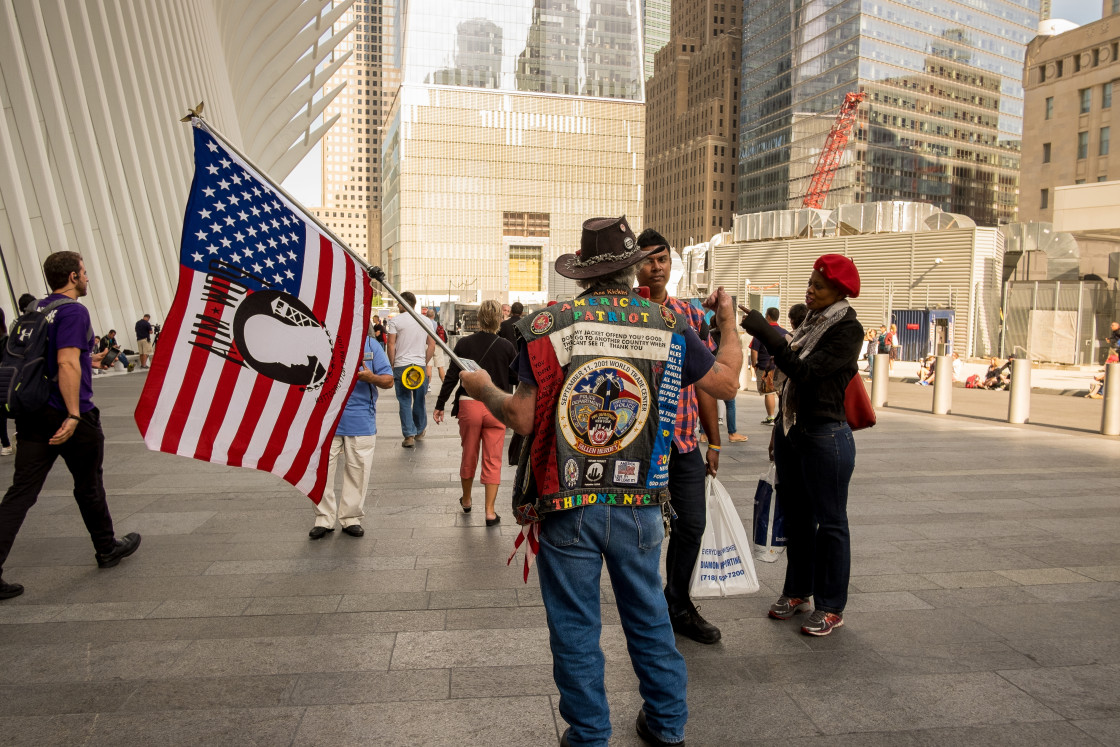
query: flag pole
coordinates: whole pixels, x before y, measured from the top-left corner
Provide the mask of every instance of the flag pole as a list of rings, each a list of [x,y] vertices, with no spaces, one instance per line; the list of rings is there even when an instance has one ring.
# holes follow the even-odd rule
[[[334,242],[361,265],[370,279],[378,281],[418,323],[422,328],[462,371],[478,370],[478,366],[472,360],[459,358],[453,351],[400,295],[386,281],[384,271],[379,267],[372,267],[368,261],[357,254],[341,239],[315,216],[295,198],[252,161],[247,155],[202,117],[203,104],[201,103],[180,120],[203,129],[249,165],[274,189],[291,202]]]

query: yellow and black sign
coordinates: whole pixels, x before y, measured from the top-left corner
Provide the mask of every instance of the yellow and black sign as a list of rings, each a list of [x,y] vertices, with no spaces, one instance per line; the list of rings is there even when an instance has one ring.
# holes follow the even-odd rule
[[[425,380],[425,371],[421,366],[415,365],[411,365],[402,372],[401,381],[404,387],[410,390],[415,390],[422,386]]]

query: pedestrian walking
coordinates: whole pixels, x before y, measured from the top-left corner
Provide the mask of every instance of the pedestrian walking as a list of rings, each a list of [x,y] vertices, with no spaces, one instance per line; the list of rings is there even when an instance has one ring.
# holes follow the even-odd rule
[[[462,448],[460,475],[462,490],[459,505],[465,513],[470,513],[472,505],[472,489],[481,451],[482,460],[481,477],[485,495],[486,526],[496,526],[502,518],[496,513],[495,503],[501,480],[502,459],[506,425],[487,410],[484,404],[464,395],[460,382],[460,368],[452,362],[436,402],[433,420],[438,424],[443,422],[446,403],[454,391],[454,401],[451,415],[458,419]],[[496,301],[489,300],[482,303],[477,314],[480,331],[458,340],[454,350],[459,357],[472,360],[487,371],[497,386],[508,393],[514,390],[509,381],[510,367],[517,355],[514,345],[499,335],[502,309]]]
[[[755,336],[750,345],[752,366],[755,366],[757,391],[763,398],[766,417],[761,421],[762,425],[773,426],[775,421],[777,412],[777,396],[775,382],[777,367],[772,356],[761,339]],[[766,312],[767,321],[782,338],[787,334],[786,330],[778,325],[780,313],[779,309],[775,307],[769,307]],[[745,307],[739,306],[744,312],[748,311]],[[746,317],[742,320],[745,324]]]
[[[772,443],[772,457],[776,463],[779,495],[784,514],[788,562],[782,594],[769,611],[769,616],[782,621],[809,609],[812,596],[814,610],[801,630],[808,635],[825,636],[843,624],[851,564],[850,536],[846,511],[849,484],[855,461],[855,443],[846,420],[844,404],[846,388],[857,371],[857,361],[864,330],[846,299],[860,295],[859,273],[851,260],[839,254],[826,254],[816,260],[805,297],[809,314],[787,342],[758,311],[750,311],[745,322],[746,329],[763,340],[781,372],[778,378],[780,408]]]
[[[433,360],[441,382],[445,381],[446,373],[449,363],[449,358],[438,345],[434,347]],[[429,307],[426,311],[424,316],[428,318],[438,337],[445,343],[448,341],[447,335],[445,330],[438,320],[435,308]]]
[[[556,271],[579,282],[585,293],[524,318],[519,325],[518,389],[510,396],[484,370],[459,374],[468,395],[484,403],[494,416],[532,439],[524,521],[539,517],[538,575],[549,628],[560,714],[569,725],[560,744],[607,746],[611,730],[600,639],[600,576],[605,561],[643,703],[636,722],[637,733],[649,744],[681,743],[687,718],[685,665],[675,645],[668,605],[659,583],[660,549],[664,537],[663,508],[669,498],[669,459],[679,391],[694,384],[714,399],[729,398],[736,392],[742,360],[730,298],[719,288],[705,303],[716,310],[724,341],[715,357],[687,321],[669,307],[643,298],[633,291],[634,265],[662,247],[639,248],[625,218],[596,218],[584,222],[580,252],[559,257]]]
[[[320,502],[314,506],[316,516],[314,525],[309,534],[310,539],[317,540],[334,531],[336,519],[345,534],[360,538],[365,534],[361,522],[364,515],[364,505],[376,446],[376,408],[379,389],[388,389],[394,386],[393,372],[383,347],[372,337],[372,327],[363,343],[363,361],[357,372],[354,388],[346,402],[331,443],[325,489]],[[336,497],[335,476],[340,458],[344,459],[343,487],[340,495]]]
[[[74,479],[74,496],[95,550],[95,560],[100,568],[111,568],[136,551],[142,538],[135,532],[116,539],[102,479],[104,440],[99,411],[92,401],[92,361],[101,357],[93,355],[93,333],[88,310],[76,300],[87,294],[89,279],[81,255],[64,250],[49,255],[43,265],[44,275],[53,292],[38,303],[38,309],[59,302],[48,325],[47,373],[51,382],[49,400],[39,411],[16,417],[17,445],[13,482],[0,503],[0,600],[18,596],[25,589],[19,584],[2,581],[2,569],[25,517],[35,501],[56,459],[61,457]]]
[[[670,524],[670,538],[666,553],[665,592],[673,628],[678,633],[701,643],[715,644],[722,635],[717,627],[702,617],[690,598],[688,590],[706,524],[706,476],[715,476],[718,470],[721,440],[718,424],[718,401],[691,387],[683,387],[677,405],[674,433],[668,456],[669,490],[673,497],[674,515]],[[647,251],[647,256],[637,266],[638,284],[649,288],[650,300],[670,310],[680,320],[684,320],[710,348],[709,331],[702,312],[690,303],[668,296],[667,289],[672,263],[668,242],[653,229],[648,228],[638,237],[637,246]],[[696,430],[698,420],[707,437],[705,455],[701,456]],[[739,341],[733,332],[734,343]]]
[[[390,319],[386,327],[387,346],[386,351],[393,369],[396,394],[403,437],[402,447],[413,448],[416,440],[424,437],[427,425],[426,398],[429,382],[428,375],[420,376],[417,384],[413,385],[413,377],[406,382],[403,377],[406,369],[414,366],[424,370],[434,355],[435,344],[421,324],[427,324],[429,320],[419,321],[406,311],[406,307],[398,302],[398,315]],[[406,291],[400,294],[410,308],[414,308],[416,303],[415,295]]]

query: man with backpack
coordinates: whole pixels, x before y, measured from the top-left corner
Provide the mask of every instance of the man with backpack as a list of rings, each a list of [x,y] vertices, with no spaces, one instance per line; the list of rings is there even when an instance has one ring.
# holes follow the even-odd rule
[[[94,545],[96,562],[100,568],[113,567],[136,550],[142,540],[137,532],[116,539],[102,480],[104,441],[98,410],[92,400],[92,364],[95,357],[92,353],[93,334],[88,310],[76,300],[87,293],[88,277],[80,254],[64,251],[51,254],[42,266],[52,292],[32,310],[23,314],[11,332],[20,345],[7,344],[0,369],[0,383],[3,387],[3,406],[16,417],[17,445],[13,483],[0,502],[0,572],[28,510],[32,507],[55,460],[61,457],[74,477],[74,496]],[[4,582],[0,574],[0,599],[15,597],[24,591],[20,584]],[[27,394],[38,390],[45,392],[45,398]]]

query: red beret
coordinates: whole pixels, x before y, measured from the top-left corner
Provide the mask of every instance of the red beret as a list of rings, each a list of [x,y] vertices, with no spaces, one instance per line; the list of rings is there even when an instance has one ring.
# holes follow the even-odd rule
[[[844,255],[836,254],[825,254],[818,258],[814,264],[814,269],[822,274],[826,279],[837,287],[846,296],[854,298],[859,296],[860,288],[860,280],[858,271],[853,261]]]

